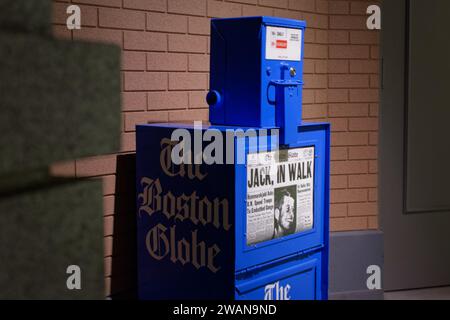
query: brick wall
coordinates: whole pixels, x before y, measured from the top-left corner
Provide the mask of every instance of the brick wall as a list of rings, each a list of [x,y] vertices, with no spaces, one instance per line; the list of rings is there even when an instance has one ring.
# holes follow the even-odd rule
[[[333,128],[332,140],[331,187],[331,230],[336,231],[362,229],[378,229],[377,208],[377,159],[378,131],[379,45],[379,32],[366,29],[366,22],[367,18],[366,9],[374,1],[329,1],[328,60],[328,116]]]
[[[134,222],[133,201],[133,152],[135,148],[135,124],[147,122],[208,120],[208,110],[204,99],[209,83],[209,17],[268,15],[307,20],[308,29],[305,34],[304,96],[303,118],[308,121],[326,120],[332,123],[331,231],[377,229],[377,144],[378,114],[378,31],[367,31],[365,10],[371,2],[365,1],[303,0],[231,0],[227,1],[203,0],[54,0],[54,33],[60,38],[112,42],[122,47],[122,107],[123,125],[121,154],[79,160],[68,163],[56,164],[54,170],[60,174],[82,177],[102,177],[104,182],[105,256],[107,295],[132,289],[133,279],[133,226]],[[65,11],[69,2],[80,5],[82,13],[82,30],[69,31],[64,25],[66,20]]]

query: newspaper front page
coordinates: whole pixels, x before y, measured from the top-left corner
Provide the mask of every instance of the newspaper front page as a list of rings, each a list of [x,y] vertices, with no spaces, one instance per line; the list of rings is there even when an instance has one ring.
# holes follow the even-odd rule
[[[314,173],[314,147],[303,147],[276,151],[248,154],[247,163],[247,246],[269,240],[308,230],[313,227]]]

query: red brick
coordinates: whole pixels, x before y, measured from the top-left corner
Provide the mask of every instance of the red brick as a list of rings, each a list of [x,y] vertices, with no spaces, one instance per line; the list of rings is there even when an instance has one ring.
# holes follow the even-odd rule
[[[371,160],[373,161],[369,161],[369,172],[372,173],[378,173],[378,161],[376,160]]]
[[[328,18],[330,18],[330,28],[333,29],[342,29],[363,30],[367,28],[366,23],[366,17],[354,16],[345,15],[341,16],[336,15],[334,16],[332,15]]]
[[[202,36],[186,35],[181,35],[169,34],[169,51],[174,52],[202,53],[205,53],[206,49],[206,37]]]
[[[135,131],[135,126],[138,124],[144,124],[160,122],[168,122],[168,112],[158,111],[154,111],[150,112],[134,112],[125,114],[125,131]]]
[[[379,59],[379,52],[380,54],[379,46],[371,46],[370,51],[370,55],[372,59]]]
[[[378,189],[374,188],[373,189],[369,189],[369,201],[374,202],[378,200]]]
[[[373,216],[377,215],[378,208],[376,203],[351,203],[349,204],[348,205],[348,216]]]
[[[319,104],[309,105],[305,105],[304,103],[302,113],[302,118],[305,119],[325,118],[327,114],[327,105],[325,104],[321,105]]]
[[[347,160],[348,158],[348,148],[346,147],[336,147],[332,146],[331,149],[331,159],[332,161],[339,160]]]
[[[120,8],[122,4],[122,0],[72,0],[72,3],[79,3],[92,5],[96,5],[110,7],[116,7]]]
[[[206,102],[206,92],[204,91],[190,91],[189,94],[189,108],[208,108],[208,106]]]
[[[133,132],[126,132],[121,134],[121,152],[132,152],[136,150],[136,144],[135,139],[136,141],[135,133]]]
[[[221,18],[230,17],[234,17],[241,16],[242,14],[242,7],[240,4],[221,2],[223,1],[208,0],[208,9],[207,16],[210,17],[223,17]]]
[[[374,117],[378,117],[379,113],[379,105],[377,104],[370,104],[370,116]]]
[[[194,73],[169,73],[169,90],[206,90],[206,84],[207,78],[206,74]]]
[[[306,57],[304,61],[303,72],[305,74],[313,74],[315,69],[315,61],[311,59],[307,58]]]
[[[331,131],[334,132],[343,132],[347,131],[348,127],[348,119],[344,118],[329,118],[328,121],[331,125]]]
[[[188,30],[190,34],[205,35],[209,35],[210,33],[210,20],[209,18],[197,17],[189,17],[188,22]]]
[[[288,8],[294,10],[302,11],[315,12],[315,1],[309,0],[289,0],[289,4]]]
[[[334,75],[330,74],[328,80],[329,78],[329,87],[332,88],[365,88],[369,86],[369,76],[367,75]]]
[[[192,15],[205,16],[206,12],[206,0],[188,0],[190,1],[182,0],[168,0],[168,12],[173,13]]]
[[[123,3],[124,8],[135,9],[153,11],[157,11],[162,12],[166,11],[166,0],[124,0],[124,5]]]
[[[251,4],[256,5],[258,2],[258,0],[227,0],[227,2],[241,3],[244,4]]]
[[[367,174],[365,175],[350,175],[349,178],[349,188],[373,188],[377,187],[378,183],[378,175],[374,174]]]
[[[327,75],[316,75],[318,74],[311,75],[307,74],[303,76],[304,80],[304,88],[307,89],[320,89],[327,88]]]
[[[329,30],[328,33],[328,43],[333,44],[348,44],[349,42],[349,33],[348,31],[336,30]]]
[[[104,156],[99,156],[87,158],[76,160],[76,177],[89,177],[107,175],[116,173],[116,155],[106,155]]]
[[[370,87],[373,88],[379,88],[380,86],[380,80],[378,75],[370,75]]]
[[[122,31],[118,30],[103,29],[97,28],[90,28],[84,27],[78,30],[73,30],[73,40],[82,40],[92,42],[114,43],[121,47],[122,47]]]
[[[350,147],[349,150],[349,159],[352,160],[360,160],[377,159],[377,148],[372,146],[358,146],[356,147]]]
[[[264,6],[279,8],[283,8],[283,9],[288,7],[288,0],[259,0],[259,5]]]
[[[315,90],[311,89],[303,89],[302,96],[302,101],[303,105],[308,104],[313,104],[315,101]]]
[[[335,60],[331,59],[329,60],[328,61],[328,73],[333,74],[347,74],[349,69],[349,64],[348,60]]]
[[[196,121],[208,122],[208,118],[209,110],[207,109],[194,109],[196,110],[178,111],[174,111],[169,113],[169,121],[172,122],[186,122],[190,123]]]
[[[350,72],[353,73],[366,73],[364,74],[370,73],[374,74],[379,72],[379,63],[378,61],[370,60],[351,60],[350,63]]]
[[[329,57],[333,59],[333,58],[338,59],[368,59],[370,54],[369,50],[369,46],[361,45],[329,45]]]
[[[114,216],[112,215],[110,216],[104,217],[104,236],[112,236],[114,232]]]
[[[379,32],[377,31],[372,30],[370,31],[351,31],[350,34],[350,42],[353,44],[379,44]]]
[[[169,92],[163,91],[165,92],[148,92],[148,110],[159,110],[180,109],[186,109],[188,106],[188,92],[174,92],[176,91]]]
[[[351,8],[350,13],[353,15],[366,15],[368,6],[372,4],[364,1],[352,1],[351,4]]]
[[[320,90],[322,89],[317,89],[319,90],[314,90],[315,96],[315,102],[320,104],[323,103],[327,103],[328,101],[328,90],[326,89]]]
[[[346,189],[348,185],[347,180],[347,176],[345,175],[334,175],[330,177],[330,188],[333,189]]]
[[[304,33],[304,42],[308,44],[313,44],[315,43],[315,30],[310,28],[307,28]],[[310,45],[306,46],[308,47]]]
[[[368,217],[368,229],[375,230],[377,230],[379,228],[378,217],[376,216],[371,216],[373,217]]]
[[[334,218],[330,219],[330,231],[335,232],[345,231],[366,230],[368,225],[368,221],[367,217],[348,217],[344,218]]]
[[[268,7],[261,7],[249,5],[243,5],[242,10],[242,15],[245,16],[273,16],[273,9]]]
[[[305,45],[304,52],[304,57],[306,58],[323,59],[328,57],[328,47],[327,45],[317,44],[307,44],[309,45]]]
[[[329,10],[329,5],[328,0],[316,0],[316,12],[319,13],[328,14]]]
[[[306,22],[307,20],[308,26],[309,28],[328,29],[328,17],[329,16],[325,15],[310,13],[303,13],[303,18]],[[315,1],[306,0],[304,1],[309,1],[312,3]]]
[[[147,94],[144,92],[122,92],[122,110],[125,111],[144,111],[147,107]]]
[[[103,215],[106,216],[112,215],[114,214],[115,206],[115,198],[113,195],[103,196]]]
[[[144,71],[146,68],[146,59],[145,54],[144,52],[122,51],[122,70],[131,71]]]
[[[189,57],[189,71],[194,71],[209,72],[209,69],[210,57],[211,56],[202,54],[203,55],[194,54],[190,54]]]
[[[330,104],[329,107],[329,116],[332,117],[349,117],[368,116],[368,105],[366,104],[358,103],[351,103],[347,104]]]
[[[347,204],[330,204],[330,217],[343,217],[347,216]]]
[[[319,29],[315,30],[315,38],[317,43],[324,44],[328,44],[328,30],[317,30]]]
[[[157,13],[147,13],[147,30],[154,31],[158,31],[174,33],[186,33],[188,26],[187,21],[187,17],[180,15],[167,14]]]
[[[303,16],[301,12],[291,10],[275,9],[274,10],[274,16],[279,17],[293,19],[299,20],[303,19]]]
[[[145,30],[145,13],[138,11],[121,9],[103,8],[99,8],[99,26],[117,29],[141,30]]]
[[[367,189],[338,189],[334,190],[331,190],[330,195],[330,202],[333,203],[346,203],[359,202],[363,202],[367,201]]]
[[[107,276],[107,277],[112,275],[112,257],[106,257],[104,260],[104,275]]]
[[[333,147],[334,146],[346,146],[363,145],[367,145],[368,140],[368,136],[367,133],[361,132],[353,132],[349,133],[341,132],[335,132],[334,134],[333,132],[331,139]]]
[[[379,100],[379,93],[378,89],[353,89],[351,90],[350,91],[350,102],[378,102]]]
[[[107,175],[102,177],[103,187],[103,195],[111,195],[115,194],[116,175]]]
[[[378,118],[354,118],[349,120],[349,131],[377,131],[378,129]]]
[[[315,73],[317,74],[321,74],[328,73],[328,64],[327,60],[316,60],[315,63]]]
[[[348,102],[349,100],[348,96],[349,94],[347,89],[328,89],[328,102],[333,103],[344,102]]]
[[[147,53],[147,70],[154,71],[187,71],[187,54],[171,53]]]
[[[113,251],[113,237],[111,236],[106,236],[108,237],[104,237],[104,256],[107,257],[112,255]]]
[[[126,91],[144,91],[167,90],[167,74],[159,72],[125,72],[124,76],[125,88]]]
[[[331,0],[333,1],[328,1],[329,3],[329,14],[348,14],[349,12],[349,2],[347,1],[337,1]]]
[[[348,161],[332,161],[330,166],[332,175],[333,174],[352,174],[367,173],[368,171],[368,162],[366,161],[346,160]]]
[[[68,161],[62,161],[54,163],[49,166],[49,174],[53,177],[75,177],[76,175],[75,166],[75,162],[74,160],[70,160]]]
[[[155,51],[167,51],[167,35],[162,33],[140,32],[126,31],[124,34],[124,49],[134,50]]]
[[[370,132],[369,135],[369,144],[372,145],[378,145],[378,132]]]

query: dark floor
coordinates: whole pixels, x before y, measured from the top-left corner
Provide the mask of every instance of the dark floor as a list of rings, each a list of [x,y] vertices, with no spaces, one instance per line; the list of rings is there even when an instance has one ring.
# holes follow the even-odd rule
[[[450,300],[450,287],[439,287],[435,288],[431,288],[410,290],[397,291],[387,292],[384,293],[384,299],[387,300]]]

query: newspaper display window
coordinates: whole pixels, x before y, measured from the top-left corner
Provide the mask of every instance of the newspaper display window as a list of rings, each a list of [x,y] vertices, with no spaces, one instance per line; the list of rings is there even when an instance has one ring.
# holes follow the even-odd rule
[[[314,147],[295,148],[276,151],[256,153],[249,153],[247,159],[247,224],[247,245],[253,245],[261,242],[279,238],[312,229],[314,222],[313,212],[314,188]]]

